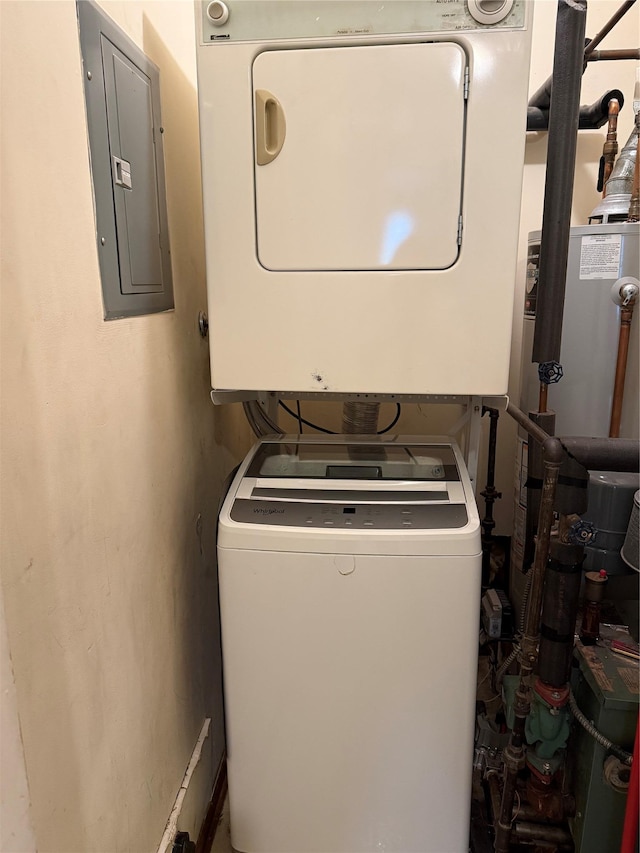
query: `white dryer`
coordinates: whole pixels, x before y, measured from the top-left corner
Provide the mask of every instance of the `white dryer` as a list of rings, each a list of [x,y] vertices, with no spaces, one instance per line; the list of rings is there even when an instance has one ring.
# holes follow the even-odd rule
[[[447,438],[287,436],[259,441],[241,466],[220,513],[218,546],[231,833],[233,849],[246,853],[459,853],[468,849],[481,567],[479,521],[472,490],[459,449]]]
[[[518,0],[203,0],[197,3],[197,60],[213,389],[340,393],[486,395],[506,393],[507,385],[528,89],[532,2]],[[477,358],[478,335],[492,342]]]

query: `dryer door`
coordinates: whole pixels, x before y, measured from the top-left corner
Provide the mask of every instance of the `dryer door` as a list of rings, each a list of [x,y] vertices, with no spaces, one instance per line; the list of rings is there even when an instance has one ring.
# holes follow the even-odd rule
[[[443,269],[452,266],[458,258],[464,159],[466,54],[456,42],[423,43],[269,51],[258,54],[253,65],[256,227],[258,260],[269,270],[370,270]]]

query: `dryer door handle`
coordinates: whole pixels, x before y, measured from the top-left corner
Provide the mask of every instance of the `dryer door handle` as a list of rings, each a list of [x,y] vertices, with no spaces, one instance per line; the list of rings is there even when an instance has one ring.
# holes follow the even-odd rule
[[[286,123],[283,109],[279,101],[271,92],[263,89],[256,89],[255,95],[256,143],[256,161],[258,165],[265,165],[273,161],[279,154],[285,141],[286,129]]]

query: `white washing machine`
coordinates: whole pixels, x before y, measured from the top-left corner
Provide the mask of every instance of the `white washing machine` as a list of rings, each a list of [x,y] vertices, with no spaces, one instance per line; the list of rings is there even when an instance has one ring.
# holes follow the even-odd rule
[[[505,393],[507,388],[528,89],[532,2],[519,0],[203,0],[196,5],[198,85],[213,389],[343,393],[488,395]],[[477,358],[478,336],[492,342]]]
[[[241,466],[220,513],[218,546],[231,833],[233,849],[245,853],[461,853],[468,849],[481,569],[479,520],[472,489],[459,449],[449,438],[287,436],[259,441]]]

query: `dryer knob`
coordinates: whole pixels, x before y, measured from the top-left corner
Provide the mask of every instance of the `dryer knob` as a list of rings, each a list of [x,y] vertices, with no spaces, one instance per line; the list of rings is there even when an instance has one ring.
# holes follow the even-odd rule
[[[472,17],[480,23],[487,24],[495,24],[505,19],[512,9],[514,0],[467,0],[468,9]]]
[[[214,0],[208,4],[207,11],[207,15],[209,19],[214,26],[221,26],[225,24],[229,17],[229,10],[227,4],[219,0]]]

